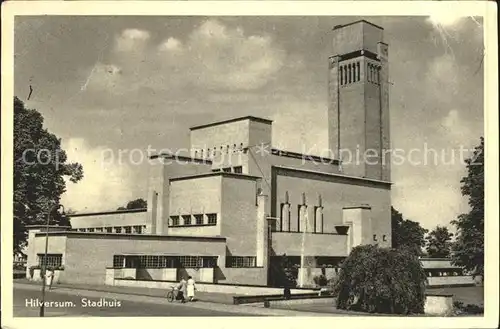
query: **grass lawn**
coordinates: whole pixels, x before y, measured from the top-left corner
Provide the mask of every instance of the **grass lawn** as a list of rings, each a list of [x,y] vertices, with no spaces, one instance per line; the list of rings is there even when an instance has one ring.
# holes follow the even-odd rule
[[[432,288],[427,288],[426,293],[440,293],[453,294],[453,301],[461,301],[464,305],[471,304],[482,306],[484,305],[484,291],[483,287],[478,287],[474,286],[475,287]],[[300,311],[307,311],[323,313],[329,313],[332,315],[365,316],[383,316],[379,314],[370,314],[366,313],[337,310],[333,304],[313,304],[293,305],[281,306],[276,308],[290,309]],[[396,316],[394,315],[382,315],[385,316]],[[418,315],[422,317],[427,315]]]
[[[453,294],[453,301],[462,301],[465,305],[468,304],[474,304],[480,306],[484,305],[484,288],[479,286],[472,287],[460,287],[438,288],[428,288],[426,293],[444,293]]]

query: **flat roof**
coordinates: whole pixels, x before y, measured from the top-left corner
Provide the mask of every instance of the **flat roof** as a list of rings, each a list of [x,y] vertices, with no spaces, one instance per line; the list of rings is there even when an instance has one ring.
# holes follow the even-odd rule
[[[244,174],[226,172],[220,171],[216,171],[218,172],[214,172],[198,174],[185,176],[182,176],[170,178],[170,181],[176,181],[194,179],[207,177],[216,176],[220,176],[232,178],[245,179],[253,180],[262,179],[262,177]]]
[[[146,212],[148,208],[141,208],[139,209],[129,209],[121,210],[107,211],[95,212],[81,213],[71,214],[67,216],[71,218],[74,217],[94,216],[99,215],[109,215],[116,214],[133,213]]]
[[[191,241],[225,241],[227,237],[219,236],[190,236],[168,235],[142,234],[137,234],[97,232],[89,232],[67,231],[59,231],[57,232],[49,232],[48,235],[51,236],[59,236],[92,237],[101,237],[124,238],[133,238],[166,240]],[[45,237],[46,233],[44,232],[42,233],[36,233],[35,236]]]
[[[313,155],[309,155],[296,152],[282,150],[274,148],[272,148],[270,152],[274,155],[293,158],[302,159],[306,160],[322,162],[324,164],[329,164],[338,165],[340,162],[340,160],[322,157]]]
[[[213,126],[225,124],[244,120],[247,120],[259,122],[267,124],[272,124],[273,121],[268,119],[252,116],[245,116],[243,117],[239,117],[221,121],[211,123],[202,125],[195,126],[190,128],[190,130],[196,130],[206,128]]]
[[[379,29],[384,30],[382,27],[370,22],[366,20],[362,19],[363,20],[358,20],[353,22],[341,25],[337,25],[332,29],[335,30],[340,29],[348,26],[360,23],[366,23],[375,27]]]
[[[35,225],[29,225],[25,226],[26,228],[31,229],[43,228],[47,228],[47,227],[46,225],[42,225],[39,224]],[[71,228],[71,226],[67,226],[53,225],[49,225],[48,227],[51,228]]]
[[[210,165],[212,164],[212,160],[208,159],[198,158],[200,157],[194,157],[190,155],[183,155],[164,152],[165,153],[154,154],[156,155],[150,155],[149,158],[152,159],[160,158],[173,159],[184,161]]]
[[[326,173],[321,171],[317,171],[308,169],[298,168],[285,166],[281,166],[277,165],[272,167],[285,170],[294,171],[308,173],[319,175],[334,177],[342,178],[363,182],[369,182],[386,185],[392,185],[392,182],[374,179],[354,176],[332,173]]]

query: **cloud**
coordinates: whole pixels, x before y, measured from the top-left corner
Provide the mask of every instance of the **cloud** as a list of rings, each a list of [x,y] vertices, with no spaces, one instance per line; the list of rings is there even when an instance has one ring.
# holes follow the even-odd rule
[[[451,12],[442,13],[444,12],[442,12],[434,14],[428,17],[427,21],[433,25],[435,26],[439,26],[446,27],[455,25],[461,22],[462,19],[467,18],[462,16],[454,14],[451,10]]]
[[[463,146],[468,148],[471,147],[471,143],[475,142],[477,137],[474,133],[478,130],[474,127],[470,127],[471,123],[464,119],[460,116],[460,112],[456,109],[451,109],[448,113],[441,121],[441,130],[447,142],[450,147],[456,147]]]
[[[443,118],[442,122],[442,126],[446,128],[447,129],[451,129],[459,124],[460,121],[458,111],[456,110],[451,110],[445,118]]]
[[[245,91],[261,88],[274,79],[283,67],[287,57],[285,51],[274,45],[272,38],[265,35],[253,35],[247,36],[241,28],[231,28],[224,25],[217,20],[211,19],[205,21],[189,33],[184,41],[172,36],[167,37],[157,45],[151,43],[150,33],[142,30],[130,29],[125,30],[115,39],[115,46],[108,63],[98,63],[91,80],[98,89],[111,87],[115,88],[113,92],[125,94],[143,88],[149,88],[157,91],[172,90],[191,85],[209,91],[225,90],[230,91]],[[107,74],[105,68],[110,66],[118,68],[112,75]]]
[[[182,44],[178,39],[170,37],[167,40],[160,44],[159,49],[161,51],[181,51],[182,49]]]
[[[457,64],[456,59],[452,54],[444,54],[444,55],[436,57],[429,62],[426,73],[425,87],[429,94],[440,101],[448,102],[455,98],[459,90],[460,79],[462,78],[461,74],[464,73]]]
[[[67,181],[67,190],[62,197],[62,202],[65,206],[79,212],[89,212],[96,211],[113,210],[132,199],[133,184],[131,178],[131,171],[129,167],[115,163],[111,163],[108,158],[104,158],[107,152],[105,147],[91,148],[83,139],[77,138],[71,138],[63,143],[63,149],[66,150],[69,162],[77,162],[83,165],[84,175],[82,180],[75,184]]]
[[[121,52],[125,52],[136,51],[143,48],[147,43],[150,38],[150,33],[147,31],[135,29],[127,29],[122,32],[122,34],[116,38],[115,43],[115,51]]]
[[[274,46],[271,38],[267,36],[246,36],[242,28],[229,28],[215,20],[211,19],[204,22],[189,34],[184,48],[179,40],[170,37],[161,44],[161,60],[165,63],[169,63],[173,66],[177,66],[190,81],[200,87],[211,89],[240,90],[251,90],[264,86],[283,66],[286,55],[284,51]]]

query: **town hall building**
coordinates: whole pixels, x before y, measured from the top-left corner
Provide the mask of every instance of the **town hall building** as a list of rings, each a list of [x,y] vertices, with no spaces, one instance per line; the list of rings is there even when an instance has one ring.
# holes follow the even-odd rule
[[[333,48],[324,68],[328,70],[328,144],[333,156],[327,157],[286,151],[274,147],[272,139],[273,122],[269,119],[251,116],[233,118],[190,128],[190,152],[152,155],[149,182],[147,209],[78,214],[71,215],[71,228],[51,227],[48,236],[48,258],[44,259],[45,233],[43,227],[31,227],[28,239],[28,274],[45,262],[56,269],[59,282],[104,284],[118,278],[176,281],[183,275],[192,275],[197,282],[226,284],[277,285],[277,272],[284,255],[298,270],[297,278],[299,285],[306,286],[312,283],[314,277],[322,273],[331,278],[337,273],[339,262],[348,256],[353,247],[362,244],[378,244],[384,247],[391,247],[391,202],[390,155],[384,151],[390,149],[389,115],[388,46],[383,39],[383,28],[366,21],[359,21],[336,27],[332,30]],[[354,158],[345,154],[360,154],[361,158]]]

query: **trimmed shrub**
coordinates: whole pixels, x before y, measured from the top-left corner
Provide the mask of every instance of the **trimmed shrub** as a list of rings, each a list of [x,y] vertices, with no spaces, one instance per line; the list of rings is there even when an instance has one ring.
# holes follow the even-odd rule
[[[424,314],[425,294],[427,279],[417,255],[405,250],[383,248],[373,245],[365,245],[354,248],[349,256],[343,263],[339,275],[335,281],[333,289],[334,293],[337,297],[336,305],[338,309],[361,311],[373,313],[398,314]]]

